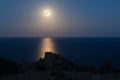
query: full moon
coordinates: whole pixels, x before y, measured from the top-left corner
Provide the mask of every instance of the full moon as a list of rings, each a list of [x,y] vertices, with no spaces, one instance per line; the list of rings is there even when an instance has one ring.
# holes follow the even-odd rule
[[[45,9],[43,12],[43,16],[49,17],[49,15],[50,17],[52,13],[50,9]]]

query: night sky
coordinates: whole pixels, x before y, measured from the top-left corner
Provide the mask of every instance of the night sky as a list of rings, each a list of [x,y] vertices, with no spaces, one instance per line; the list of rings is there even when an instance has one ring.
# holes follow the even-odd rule
[[[55,37],[120,37],[120,0],[0,0],[0,37],[42,37],[46,36]],[[49,21],[44,21],[44,17],[42,16],[41,18],[41,14],[38,15],[39,12],[43,10],[41,9],[45,9],[46,8],[50,8],[53,13],[51,19],[47,20]]]

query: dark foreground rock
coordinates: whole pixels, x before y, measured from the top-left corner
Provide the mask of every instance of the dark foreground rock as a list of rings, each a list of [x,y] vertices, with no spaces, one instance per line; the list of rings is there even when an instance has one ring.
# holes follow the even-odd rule
[[[11,75],[5,76],[1,78],[0,79],[1,80],[120,80],[120,74],[98,74],[83,72],[65,72],[61,74],[61,72],[56,74],[57,75],[53,75],[52,73],[52,76],[50,71],[39,72],[41,71],[27,71],[29,72],[19,73],[21,74]]]
[[[17,67],[17,63],[13,61],[8,60],[0,58],[0,77],[6,75],[10,74],[14,74],[17,73],[17,69],[18,71]]]
[[[50,79],[53,80],[52,78],[55,78],[57,80],[60,78],[62,80],[116,80],[120,80],[119,70],[113,70],[112,66],[110,62],[105,62],[101,68],[97,71],[92,67],[88,65],[77,65],[58,54],[55,54],[50,52],[46,52],[45,55],[46,55],[44,59],[38,59],[40,60],[35,62],[25,63],[19,64],[13,61],[8,60],[4,59],[0,59],[0,80],[31,80],[46,80],[46,79],[45,75],[48,76],[47,78],[51,78]],[[70,78],[70,77],[74,79],[66,79],[66,78]],[[46,74],[44,75],[43,75],[44,73]],[[68,77],[67,76],[68,74]]]

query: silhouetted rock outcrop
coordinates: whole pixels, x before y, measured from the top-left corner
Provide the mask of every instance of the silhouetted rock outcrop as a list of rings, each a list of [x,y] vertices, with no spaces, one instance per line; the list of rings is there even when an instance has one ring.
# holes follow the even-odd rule
[[[64,71],[71,70],[76,70],[76,67],[77,65],[69,61],[63,57],[57,54],[52,53],[50,52],[46,52],[45,54],[45,58],[44,59],[40,59],[39,62],[40,65],[39,66],[39,70],[42,70],[40,68],[44,68],[42,69],[46,70],[44,69],[49,70],[66,70]]]

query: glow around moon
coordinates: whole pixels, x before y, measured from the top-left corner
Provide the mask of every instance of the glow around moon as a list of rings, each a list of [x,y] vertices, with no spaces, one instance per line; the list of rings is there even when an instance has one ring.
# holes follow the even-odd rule
[[[61,18],[58,13],[57,9],[56,9],[52,7],[48,7],[50,6],[46,7],[40,7],[42,8],[39,7],[36,12],[37,12],[37,15],[35,15],[36,17],[35,23],[36,31],[38,30],[39,33],[39,30],[42,34],[42,31],[45,35],[45,33],[49,35],[54,33],[54,31],[57,31],[55,30],[62,28],[58,26],[60,25],[62,21],[61,22]]]

